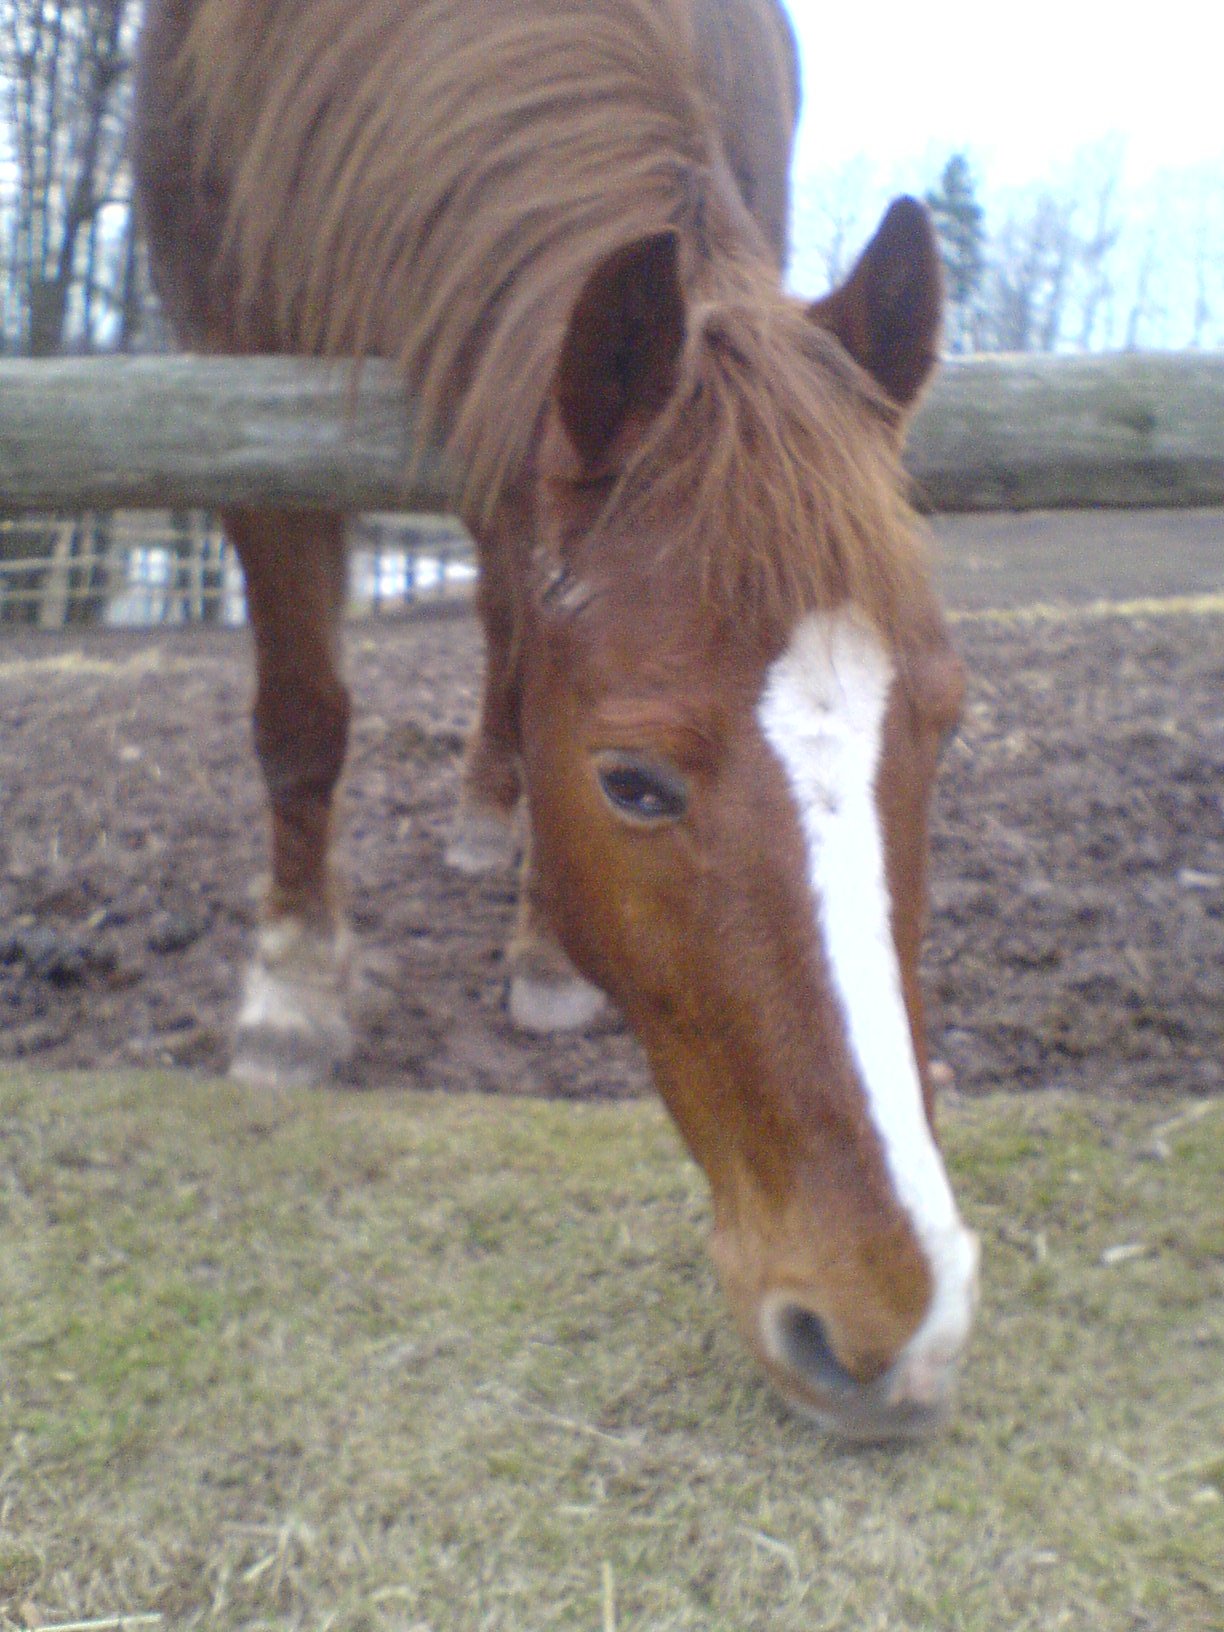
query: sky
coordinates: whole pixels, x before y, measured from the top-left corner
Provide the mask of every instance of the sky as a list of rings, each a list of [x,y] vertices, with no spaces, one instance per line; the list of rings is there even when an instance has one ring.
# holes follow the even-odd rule
[[[863,157],[907,186],[926,187],[952,151],[968,151],[978,172],[996,186],[1009,187],[1050,179],[1081,148],[1119,134],[1125,139],[1127,173],[1136,180],[1215,158],[1224,174],[1224,18],[1217,0],[1164,0],[1150,8],[1105,7],[1100,0],[1029,0],[1022,6],[967,0],[876,0],[840,5],[834,0],[785,0],[799,36],[804,69],[805,109],[797,148],[796,177]]]

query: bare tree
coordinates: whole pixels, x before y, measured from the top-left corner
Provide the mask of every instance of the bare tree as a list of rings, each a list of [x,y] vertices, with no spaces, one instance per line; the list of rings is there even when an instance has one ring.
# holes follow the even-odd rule
[[[1183,176],[1179,187],[1165,191],[1174,193],[1172,213],[1165,230],[1177,262],[1181,290],[1178,304],[1185,309],[1185,343],[1196,349],[1224,344],[1224,187],[1218,166],[1202,164]]]
[[[792,272],[797,283],[816,292],[839,282],[869,235],[881,189],[866,158],[856,158],[839,167],[806,177],[798,184],[795,201],[796,226]]]
[[[130,182],[123,158],[137,0],[0,0],[0,90],[9,127],[13,178],[9,206],[0,219],[10,345],[34,355],[50,355],[66,349],[88,349],[120,338],[124,317],[124,277],[134,252]]]
[[[1139,350],[1146,344],[1152,344],[1151,325],[1160,315],[1158,287],[1159,283],[1160,237],[1157,227],[1153,226],[1148,232],[1137,270],[1134,294],[1127,323],[1124,346],[1127,351]]]
[[[1043,190],[1026,209],[1013,209],[989,251],[990,274],[977,324],[976,339],[980,349],[1014,351],[1049,351],[1057,348],[1062,332],[1071,272],[1075,263],[1074,202]]]
[[[984,267],[985,212],[977,197],[976,180],[966,155],[958,153],[951,156],[941,174],[938,185],[925,195],[939,235],[947,282],[948,312],[947,344],[954,353],[970,349],[971,315],[981,284]]]
[[[1202,348],[1214,315],[1209,282],[1217,263],[1208,236],[1208,220],[1205,215],[1201,215],[1195,228],[1195,242],[1193,246],[1193,267],[1195,271],[1195,314],[1191,320],[1190,343],[1197,351]]]
[[[126,345],[142,303],[139,255],[134,226],[130,175],[125,157],[132,63],[140,0],[0,0],[0,346],[37,356]],[[27,574],[28,597],[6,612],[46,621],[91,620],[99,615],[107,597],[103,562],[110,550],[109,516],[51,522],[32,517],[0,535],[0,557],[38,561],[52,541],[51,562]]]
[[[1126,149],[1120,139],[1110,139],[1088,150],[1081,159],[1077,192],[1086,197],[1088,224],[1081,234],[1078,249],[1080,301],[1080,318],[1076,340],[1078,350],[1088,351],[1105,339],[1100,333],[1102,322],[1107,321],[1114,289],[1116,252],[1122,235],[1120,195]]]

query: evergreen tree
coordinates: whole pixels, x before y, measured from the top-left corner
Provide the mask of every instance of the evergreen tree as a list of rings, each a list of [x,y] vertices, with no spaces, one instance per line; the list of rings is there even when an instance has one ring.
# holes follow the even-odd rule
[[[970,349],[972,304],[981,284],[984,267],[984,211],[976,197],[974,180],[967,158],[962,154],[954,154],[945,165],[938,186],[927,193],[926,198],[938,231],[947,279],[950,308],[950,347],[956,353]]]

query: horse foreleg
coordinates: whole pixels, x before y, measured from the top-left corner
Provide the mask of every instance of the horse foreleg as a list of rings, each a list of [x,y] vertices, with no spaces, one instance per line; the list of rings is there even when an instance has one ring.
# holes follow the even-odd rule
[[[240,1078],[265,1084],[321,1082],[352,1053],[353,1041],[347,1011],[351,972],[350,941],[330,863],[334,793],[345,759],[350,707],[342,676],[341,628],[346,592],[344,523],[329,513],[242,511],[228,513],[223,520],[243,566],[257,668],[252,734],[269,801],[271,869],[256,952],[244,979],[231,1071]]]
[[[521,505],[508,501],[479,539],[480,576],[476,592],[476,608],[484,632],[485,670],[479,717],[467,744],[459,803],[446,852],[447,865],[471,876],[510,869],[520,846],[515,821],[521,794],[519,747],[518,621],[517,602],[519,575],[524,569],[529,521]]]
[[[608,1005],[602,993],[577,973],[534,898],[531,886],[530,832],[522,792],[519,726],[519,597],[531,569],[532,521],[530,504],[514,496],[503,502],[491,523],[479,529],[480,576],[475,603],[485,638],[485,672],[479,717],[468,742],[458,809],[446,855],[447,864],[469,875],[508,870],[521,854],[518,917],[507,955],[509,976],[507,1000],[511,1018],[521,1029],[541,1033],[582,1028],[602,1014]]]
[[[562,947],[539,904],[532,883],[530,837],[528,833],[522,862],[517,921],[507,954],[509,970],[507,1005],[512,1021],[521,1029],[538,1034],[582,1029],[603,1016],[610,1006],[603,992],[579,973]]]

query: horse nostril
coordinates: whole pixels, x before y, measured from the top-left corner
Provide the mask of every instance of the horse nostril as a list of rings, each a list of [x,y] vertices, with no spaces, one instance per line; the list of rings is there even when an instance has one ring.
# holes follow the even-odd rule
[[[783,1304],[772,1318],[774,1345],[777,1355],[792,1371],[826,1392],[856,1392],[863,1386],[838,1359],[831,1347],[823,1321],[810,1310],[795,1304]]]
[[[867,1362],[861,1370],[852,1368],[835,1353],[826,1323],[812,1310],[777,1293],[766,1300],[760,1314],[759,1331],[766,1354],[785,1375],[777,1378],[785,1396],[798,1408],[810,1412],[822,1426],[844,1438],[865,1444],[922,1438],[937,1429],[947,1418],[950,1395],[947,1367],[939,1367],[929,1375],[903,1351],[891,1364]]]

